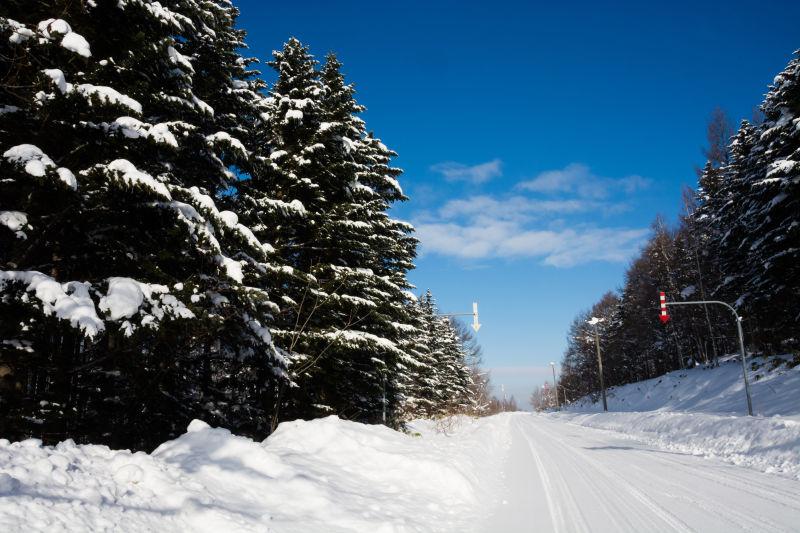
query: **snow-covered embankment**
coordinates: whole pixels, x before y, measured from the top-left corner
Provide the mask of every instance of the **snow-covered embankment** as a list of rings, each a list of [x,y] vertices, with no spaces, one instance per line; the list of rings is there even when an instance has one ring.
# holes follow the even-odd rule
[[[652,379],[609,389],[608,394],[609,413],[603,413],[601,404],[587,399],[574,403],[563,412],[551,415],[574,424],[617,432],[627,437],[667,450],[722,459],[732,463],[800,479],[800,365],[791,367],[783,360],[754,359],[749,372],[755,417],[747,417],[740,362],[730,358],[716,368],[697,368],[674,372]]]

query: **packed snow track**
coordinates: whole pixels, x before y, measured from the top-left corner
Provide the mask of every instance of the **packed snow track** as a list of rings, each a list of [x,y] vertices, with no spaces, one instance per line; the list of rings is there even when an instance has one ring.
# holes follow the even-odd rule
[[[502,501],[484,529],[488,532],[561,532],[760,531],[800,531],[800,484],[797,480],[763,473],[707,458],[659,450],[626,438],[618,433],[577,426],[554,417],[519,414],[508,418],[511,444],[504,468],[506,499]]]

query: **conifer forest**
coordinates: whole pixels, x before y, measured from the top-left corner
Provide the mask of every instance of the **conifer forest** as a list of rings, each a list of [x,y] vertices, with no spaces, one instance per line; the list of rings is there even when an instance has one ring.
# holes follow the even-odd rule
[[[395,155],[358,115],[363,111],[335,53],[318,60],[304,44],[292,38],[269,58],[248,58],[244,31],[237,29],[238,9],[225,0],[38,2],[8,0],[0,9],[0,324],[0,422],[4,437],[101,443],[144,450],[181,433],[195,417],[261,440],[283,420],[336,414],[345,419],[398,426],[412,417],[479,410],[471,350],[447,317],[440,317],[434,297],[411,286],[406,275],[414,266],[417,242],[412,225],[390,217],[390,206],[406,200],[399,182],[402,171],[391,164]],[[274,71],[275,83],[266,84],[259,69]]]

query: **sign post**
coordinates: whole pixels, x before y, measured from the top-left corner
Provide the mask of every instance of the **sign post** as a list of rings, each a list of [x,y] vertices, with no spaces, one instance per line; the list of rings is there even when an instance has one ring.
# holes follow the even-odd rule
[[[481,326],[479,322],[478,306],[478,302],[473,302],[473,309],[472,313],[457,313],[441,314],[437,316],[447,317],[468,316],[473,316],[473,322],[471,326],[476,333],[477,333]]]
[[[746,354],[741,323],[742,319],[731,305],[721,301],[705,301],[667,302],[665,294],[663,291],[659,293],[661,313],[660,318],[663,324],[669,320],[669,316],[666,312],[666,307],[674,305],[698,305],[717,304],[725,307],[732,312],[735,318],[739,340],[743,377],[745,388],[748,415],[753,416],[752,402],[746,364]]]

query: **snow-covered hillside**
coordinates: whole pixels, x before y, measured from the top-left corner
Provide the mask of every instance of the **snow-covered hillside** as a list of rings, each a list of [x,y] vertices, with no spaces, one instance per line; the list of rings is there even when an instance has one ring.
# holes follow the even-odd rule
[[[698,368],[672,372],[657,378],[608,389],[608,413],[602,412],[602,403],[585,398],[550,416],[581,426],[613,431],[621,436],[670,451],[716,458],[763,471],[800,479],[800,366],[789,367],[790,358],[756,359],[749,360],[749,374],[755,417],[746,416],[746,404],[740,361],[728,357],[718,368]]]
[[[419,423],[409,436],[381,426],[369,426],[333,418],[283,423],[271,437],[261,444],[194,420],[184,435],[162,445],[151,454],[112,450],[100,445],[76,445],[69,440],[54,447],[43,447],[37,439],[14,443],[0,439],[0,531],[190,531],[353,532],[457,531],[467,528],[490,505],[496,488],[490,480],[497,479],[508,433],[496,431],[498,420],[459,419],[448,428],[448,436],[433,424]]]
[[[656,378],[607,389],[608,411],[650,411],[654,410],[683,411],[738,415],[747,413],[741,364],[737,357],[722,358],[719,368],[696,367],[692,369],[671,372]],[[749,358],[748,363],[754,414],[761,416],[772,416],[795,417],[800,421],[800,365],[790,367],[791,356],[775,358]],[[602,403],[585,398],[568,406],[566,410],[575,412],[602,411]]]

